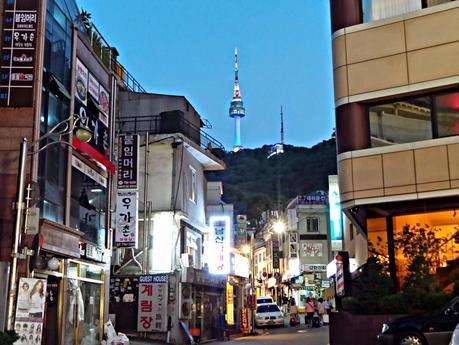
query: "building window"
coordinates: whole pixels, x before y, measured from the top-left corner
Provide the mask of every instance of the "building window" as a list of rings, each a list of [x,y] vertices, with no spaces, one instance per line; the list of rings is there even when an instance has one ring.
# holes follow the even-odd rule
[[[319,232],[319,218],[315,217],[307,217],[306,220],[306,231],[309,233],[315,233]]]
[[[189,167],[190,171],[191,181],[189,193],[189,198],[192,202],[196,203],[196,170],[192,167],[191,166]]]
[[[422,0],[362,0],[363,22],[369,22],[386,18],[411,12],[422,8]]]
[[[451,136],[459,134],[459,92],[448,92],[414,98],[405,99],[393,102],[371,106],[369,108],[369,118],[370,124],[371,146],[375,147],[420,141],[435,138]]]
[[[84,173],[73,166],[72,171],[71,205],[70,214],[71,212],[70,226],[84,232],[84,239],[101,247],[105,247],[105,234],[106,228],[105,224],[106,192],[106,188],[103,183],[97,182],[101,179],[97,173],[90,174]],[[85,165],[82,166],[86,169],[91,169]]]

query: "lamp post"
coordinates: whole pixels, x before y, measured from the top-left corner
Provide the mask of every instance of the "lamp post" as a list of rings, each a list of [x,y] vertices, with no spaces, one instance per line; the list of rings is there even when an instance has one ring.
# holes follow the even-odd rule
[[[13,319],[14,309],[16,297],[18,259],[20,255],[19,250],[19,246],[22,227],[24,207],[25,172],[26,160],[27,154],[33,155],[37,154],[53,144],[64,144],[72,147],[70,142],[62,140],[63,136],[70,135],[75,129],[75,135],[80,141],[89,142],[92,137],[92,131],[85,125],[86,118],[77,115],[73,115],[57,124],[46,133],[35,141],[28,142],[24,137],[20,146],[20,150],[18,172],[17,195],[15,206],[16,211],[14,236],[11,257],[11,268],[9,274],[9,290],[7,314],[7,330],[14,330]],[[57,140],[46,144],[42,147],[34,150],[35,145],[39,144],[43,140],[50,137],[57,137]],[[29,145],[32,151],[27,153]]]

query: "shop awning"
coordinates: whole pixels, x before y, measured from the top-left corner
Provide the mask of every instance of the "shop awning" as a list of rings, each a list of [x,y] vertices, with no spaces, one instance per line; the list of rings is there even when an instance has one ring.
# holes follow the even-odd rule
[[[115,174],[116,169],[115,165],[108,159],[102,154],[95,149],[87,143],[81,141],[74,137],[73,136],[72,141],[73,147],[90,160],[100,164],[104,166],[111,175]]]

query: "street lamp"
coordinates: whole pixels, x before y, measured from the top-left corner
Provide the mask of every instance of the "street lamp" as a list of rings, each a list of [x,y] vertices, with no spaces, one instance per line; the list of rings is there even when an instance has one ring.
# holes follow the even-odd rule
[[[7,315],[7,330],[13,330],[13,318],[16,295],[17,266],[19,255],[19,249],[22,221],[22,216],[25,209],[24,204],[25,174],[26,158],[27,154],[33,155],[37,154],[53,144],[64,144],[72,147],[70,142],[63,140],[63,137],[70,134],[75,130],[75,135],[80,141],[89,142],[92,138],[92,131],[86,125],[87,118],[77,115],[73,115],[68,118],[58,123],[42,136],[36,140],[29,143],[26,138],[23,138],[20,148],[17,190],[17,197],[15,205],[16,211],[15,228],[12,252],[11,255],[12,259],[11,268],[9,275],[9,291]],[[57,137],[57,140],[46,144],[42,147],[36,150],[32,150],[27,153],[29,144],[31,149],[48,137]]]
[[[285,223],[281,221],[277,220],[273,225],[273,230],[278,234],[284,233],[286,229]]]

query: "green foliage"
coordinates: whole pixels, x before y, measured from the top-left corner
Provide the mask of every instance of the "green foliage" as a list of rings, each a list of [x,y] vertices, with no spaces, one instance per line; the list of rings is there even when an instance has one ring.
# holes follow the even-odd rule
[[[362,273],[355,283],[353,290],[353,297],[343,299],[343,308],[352,312],[357,313],[371,314],[387,312],[387,305],[381,306],[380,302],[385,297],[393,293],[394,288],[392,280],[384,271],[384,266],[374,258],[370,258],[364,268]]]
[[[410,312],[410,308],[406,300],[402,294],[399,293],[395,294],[391,294],[383,297],[378,301],[379,307],[380,312],[384,314],[405,314]]]
[[[328,190],[328,175],[333,175],[337,173],[336,160],[336,148],[335,139],[331,138],[310,148],[299,147],[284,145],[284,154],[267,158],[271,147],[267,145],[256,149],[244,149],[236,153],[229,152],[224,159],[227,170],[207,173],[208,181],[222,181],[224,186],[224,201],[235,205],[235,211],[239,214],[247,214],[250,221],[257,220],[262,212],[271,209],[284,208],[291,199],[298,195],[304,195],[319,190]]]
[[[12,345],[15,341],[19,339],[19,335],[14,331],[8,331],[4,332],[0,332],[0,345]]]

